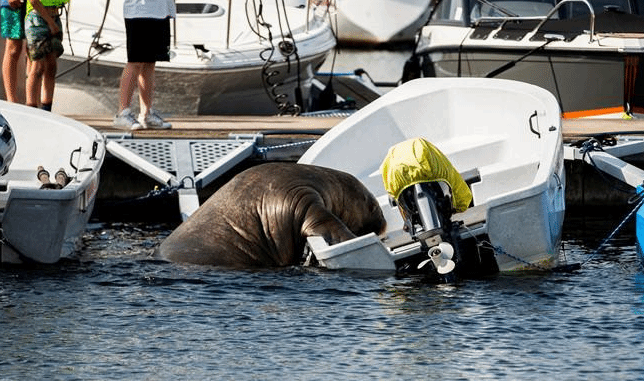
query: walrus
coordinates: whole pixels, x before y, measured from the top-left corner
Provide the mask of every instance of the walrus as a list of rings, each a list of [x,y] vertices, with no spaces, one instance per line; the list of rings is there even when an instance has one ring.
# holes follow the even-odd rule
[[[156,256],[170,261],[238,268],[292,266],[300,263],[307,236],[322,236],[330,245],[372,232],[379,234],[385,231],[386,221],[376,199],[361,182],[351,175],[337,170],[317,166],[291,163],[268,163],[252,167],[238,174],[218,190],[191,216],[174,230],[162,243],[156,252]]]

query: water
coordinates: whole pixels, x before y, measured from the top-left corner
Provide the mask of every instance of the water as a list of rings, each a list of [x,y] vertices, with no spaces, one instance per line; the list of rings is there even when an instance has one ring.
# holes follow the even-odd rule
[[[641,379],[644,366],[644,318],[644,277],[636,253],[630,225],[579,271],[571,274],[514,274],[441,285],[423,283],[417,278],[398,278],[390,274],[372,274],[291,268],[255,271],[224,271],[209,267],[177,265],[152,260],[149,255],[173,227],[164,225],[92,224],[84,239],[85,245],[79,260],[38,268],[0,267],[0,380],[144,380],[207,379],[242,380],[297,379],[302,380],[371,379],[402,380],[630,380]],[[583,262],[618,222],[618,220],[567,218],[563,251],[569,262]]]

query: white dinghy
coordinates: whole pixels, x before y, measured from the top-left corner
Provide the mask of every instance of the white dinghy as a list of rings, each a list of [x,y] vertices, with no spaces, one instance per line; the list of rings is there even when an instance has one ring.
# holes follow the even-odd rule
[[[214,0],[176,0],[177,16],[171,24],[170,62],[157,62],[155,101],[160,112],[175,114],[268,114],[289,113],[307,110],[312,77],[336,43],[330,25],[306,0],[271,1],[263,0],[248,1]],[[80,92],[95,101],[97,109],[117,110],[119,81],[126,60],[126,38],[123,14],[123,0],[75,0],[70,3],[62,18],[65,31],[64,53],[59,60],[58,84],[70,92]],[[65,104],[55,104],[57,112],[65,114],[79,113],[71,104],[68,111]]]
[[[525,269],[543,269],[557,266],[565,207],[565,180],[560,111],[557,101],[551,93],[536,86],[510,80],[465,78],[439,79],[426,78],[410,81],[379,98],[339,124],[317,141],[300,159],[300,163],[319,165],[345,171],[359,178],[378,199],[388,223],[387,232],[381,238],[372,234],[331,246],[318,237],[309,238],[309,246],[320,265],[335,269],[344,268],[405,271],[425,266],[433,253],[433,268],[442,273],[449,272],[454,261],[457,269],[474,274]],[[415,138],[421,138],[430,142],[441,151],[465,181],[472,195],[470,208],[461,213],[441,212],[439,203],[433,203],[434,217],[449,216],[449,222],[433,226],[423,220],[414,221],[420,226],[408,226],[407,232],[403,228],[406,223],[385,189],[381,166],[391,146]],[[419,188],[414,191],[419,210],[423,191]]]
[[[99,172],[104,159],[105,147],[103,136],[93,129],[83,124],[56,114],[0,100],[0,113],[4,118],[0,144],[6,144],[13,137],[16,149],[7,173],[0,177],[0,196],[1,254],[2,262],[15,263],[53,263],[74,254],[93,208],[99,184]],[[50,175],[51,185],[44,186],[38,176],[45,174],[38,169],[42,166]],[[55,178],[64,172],[66,176],[59,184]]]

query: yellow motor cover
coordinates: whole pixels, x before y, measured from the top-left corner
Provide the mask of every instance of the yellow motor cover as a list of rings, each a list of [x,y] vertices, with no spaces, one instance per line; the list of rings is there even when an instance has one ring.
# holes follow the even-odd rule
[[[423,138],[415,138],[396,144],[390,148],[387,155],[382,164],[381,169],[384,186],[387,192],[397,200],[403,190],[412,185],[419,183],[431,181],[444,181],[449,185],[452,191],[452,203],[456,212],[463,212],[468,208],[472,199],[472,194],[466,183],[444,154],[439,149]]]

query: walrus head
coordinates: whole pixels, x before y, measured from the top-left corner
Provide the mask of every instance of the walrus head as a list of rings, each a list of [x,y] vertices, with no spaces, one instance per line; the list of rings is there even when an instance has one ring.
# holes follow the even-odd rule
[[[351,175],[346,173],[338,173],[338,180],[342,191],[341,196],[331,204],[331,211],[343,221],[349,230],[357,236],[361,236],[372,232],[379,235],[385,232],[386,226],[386,222],[381,208],[376,198],[364,185]]]

